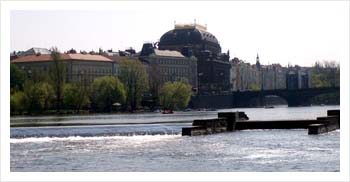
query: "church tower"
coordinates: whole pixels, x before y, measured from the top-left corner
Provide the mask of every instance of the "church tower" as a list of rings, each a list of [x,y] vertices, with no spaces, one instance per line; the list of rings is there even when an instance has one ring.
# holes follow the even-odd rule
[[[261,68],[260,59],[259,61],[259,56],[257,53],[256,62],[256,66],[259,71]]]

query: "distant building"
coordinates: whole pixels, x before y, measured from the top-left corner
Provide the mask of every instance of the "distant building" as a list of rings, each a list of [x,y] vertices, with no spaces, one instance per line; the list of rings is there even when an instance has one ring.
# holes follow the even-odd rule
[[[234,58],[231,62],[231,75],[230,79],[232,87],[231,90],[234,91],[260,90],[264,90],[285,89],[286,87],[286,73],[287,69],[278,64],[266,65],[261,65],[260,60],[258,55],[256,59],[256,64],[245,63],[244,61],[237,59],[239,58]]]
[[[47,55],[51,54],[51,51],[45,48],[40,48],[34,47],[32,48],[31,48],[26,51],[19,51],[17,52],[15,51],[10,54],[10,59],[11,61],[19,57],[21,57],[31,55]]]
[[[239,58],[234,58],[231,62],[231,74],[230,72],[231,78],[232,91],[245,91],[255,89],[261,90],[261,85],[260,74],[259,69],[254,65],[249,64],[251,63],[245,63],[244,61],[237,59]]]
[[[168,50],[182,52],[180,53],[186,57],[196,56],[197,60],[197,69],[198,83],[199,93],[208,94],[214,94],[231,90],[230,89],[230,70],[231,66],[229,60],[229,52],[225,53],[221,53],[221,47],[216,37],[212,34],[207,31],[206,27],[196,24],[176,24],[174,29],[167,32],[161,36],[159,44],[159,50]]]
[[[113,61],[113,74],[118,75],[119,73],[119,65],[121,61],[126,60],[126,59],[129,60],[139,61],[138,56],[138,55],[134,49],[130,48],[124,51],[113,52],[113,50],[111,49],[106,52],[101,53],[102,56],[106,57],[111,60]]]
[[[84,54],[76,53],[78,54],[61,54],[61,58],[66,67],[66,82],[82,82],[86,84],[91,84],[95,78],[103,76],[112,75],[116,74],[112,68],[114,67],[114,62],[110,59],[100,55],[96,55]],[[51,55],[47,54],[39,54],[37,55],[29,55],[21,57],[14,59],[11,63],[17,65],[28,73],[28,76],[30,76],[34,69],[48,71],[52,65],[53,61]]]
[[[309,76],[310,73],[309,68],[304,68],[297,66],[288,68],[286,76],[286,81],[287,89],[301,89],[310,88],[310,81],[311,83]]]
[[[269,65],[263,65],[261,70],[262,82],[263,80],[262,86],[263,90],[264,90],[285,89],[286,87],[286,68],[284,68],[279,64],[273,64]]]
[[[286,88],[289,90],[294,90],[299,88],[298,81],[298,72],[296,71],[291,70],[287,72],[286,77]]]
[[[31,55],[50,55],[51,53],[51,51],[45,48],[40,48],[34,47],[32,48],[31,48],[24,52],[20,53],[19,57]]]
[[[194,56],[186,57],[181,53],[177,51],[164,50],[160,50],[155,47],[152,43],[145,43],[143,46],[141,51],[139,55],[139,58],[146,67],[148,74],[149,74],[150,84],[170,82],[185,80],[190,84],[191,84],[193,88],[197,88],[197,60]]]
[[[231,64],[230,76],[230,80],[232,87],[232,91],[236,91],[239,90],[240,84],[240,71],[239,66],[241,61],[238,58],[234,57],[236,58],[232,59]]]
[[[12,52],[10,54],[10,61],[14,60],[14,59],[18,58],[18,55],[16,51]]]

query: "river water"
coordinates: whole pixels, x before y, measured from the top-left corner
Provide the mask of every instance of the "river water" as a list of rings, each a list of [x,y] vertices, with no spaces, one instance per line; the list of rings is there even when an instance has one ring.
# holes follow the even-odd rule
[[[103,115],[47,117],[11,117],[11,125],[34,123],[35,124],[61,124],[67,126],[23,127],[11,127],[11,137],[10,141],[11,155],[11,172],[26,171],[87,171],[96,172],[101,171],[120,172],[124,171],[137,172],[147,171],[151,172],[166,171],[196,172],[225,171],[229,172],[240,171],[249,172],[272,171],[316,171],[320,172],[331,171],[340,171],[340,149],[339,130],[321,135],[308,135],[306,129],[281,130],[248,130],[210,135],[190,137],[181,135],[181,127],[190,126],[193,119],[216,118],[219,111],[245,111],[251,120],[292,119],[314,119],[320,116],[325,116],[328,109],[339,109],[339,106],[301,107],[290,108],[281,106],[273,109],[256,108],[228,109],[213,111],[204,111],[179,112],[169,115],[157,113],[135,114]],[[68,126],[79,122],[80,126]]]

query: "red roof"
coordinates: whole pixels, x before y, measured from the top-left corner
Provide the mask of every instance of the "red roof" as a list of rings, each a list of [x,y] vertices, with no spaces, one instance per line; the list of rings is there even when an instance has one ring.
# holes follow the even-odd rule
[[[138,60],[138,58],[136,57],[120,56],[116,55],[111,56],[107,55],[104,55],[104,57],[105,57],[112,60],[113,61],[117,63],[119,63],[124,60]]]
[[[79,54],[61,54],[61,59],[64,60],[78,60],[95,61],[112,62],[112,60],[103,56],[99,55],[83,54],[77,53]],[[10,62],[14,63],[35,62],[41,62],[48,61],[52,61],[51,55],[30,55],[26,56],[20,57]]]

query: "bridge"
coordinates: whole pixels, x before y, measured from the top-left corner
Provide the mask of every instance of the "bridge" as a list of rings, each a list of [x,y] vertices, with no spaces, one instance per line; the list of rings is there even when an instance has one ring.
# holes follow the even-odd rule
[[[259,99],[264,100],[265,96],[276,96],[280,97],[286,101],[290,107],[297,106],[301,106],[310,105],[311,99],[319,95],[323,94],[336,93],[340,91],[340,87],[328,87],[324,88],[315,88],[297,89],[291,90],[285,89],[250,91],[238,91],[232,92],[228,94],[206,95],[201,95],[193,96],[190,103],[189,107],[194,108],[229,108],[246,107],[250,107],[252,99]]]
[[[234,106],[239,107],[245,107],[247,102],[253,98],[257,98],[261,99],[267,96],[271,95],[278,96],[282,98],[287,102],[289,107],[299,106],[310,105],[310,102],[312,98],[322,94],[334,93],[340,91],[340,87],[325,87],[323,88],[317,88],[295,89],[291,90],[285,89],[267,90],[259,91],[250,91],[238,92],[240,91],[233,92],[233,98]]]

